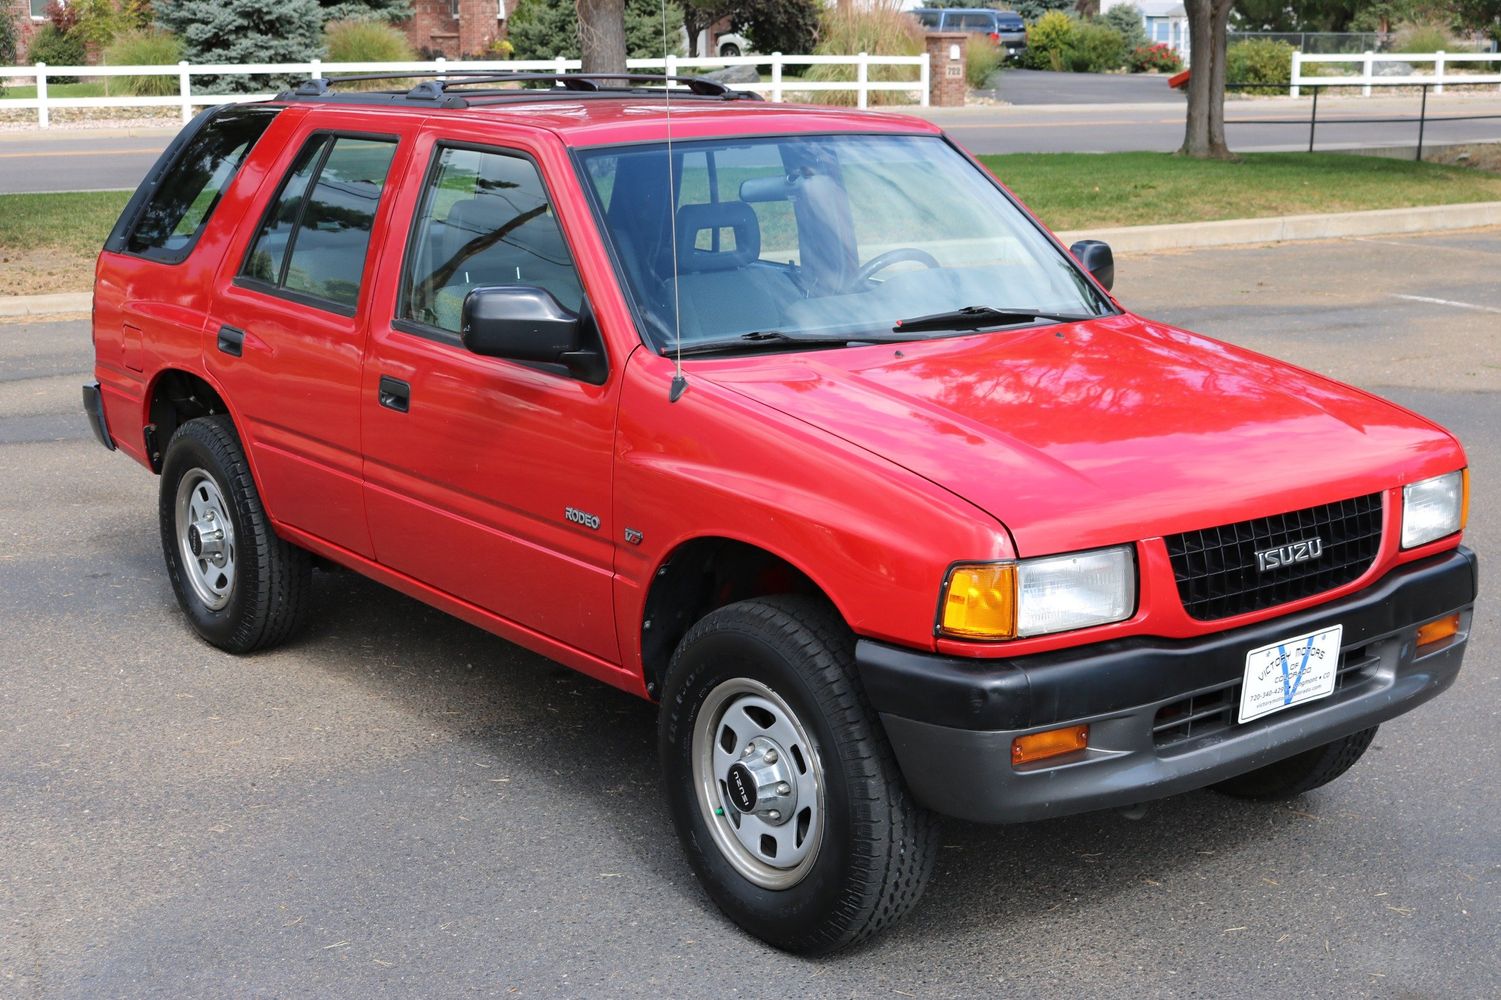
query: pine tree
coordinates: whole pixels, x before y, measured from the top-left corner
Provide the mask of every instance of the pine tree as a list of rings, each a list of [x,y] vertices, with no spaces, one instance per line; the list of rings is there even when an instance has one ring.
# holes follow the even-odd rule
[[[319,0],[325,22],[330,23],[348,20],[376,20],[394,23],[409,18],[412,14],[412,0]]]
[[[323,11],[317,0],[161,0],[156,6],[157,21],[162,27],[178,35],[184,42],[184,58],[194,64],[303,62],[321,56]],[[194,85],[222,92],[253,92],[281,86],[306,74],[296,74],[270,79],[264,76],[193,77]]]

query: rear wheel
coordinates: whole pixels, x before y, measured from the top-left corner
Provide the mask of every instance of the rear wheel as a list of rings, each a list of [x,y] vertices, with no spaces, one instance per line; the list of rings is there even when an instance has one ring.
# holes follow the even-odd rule
[[[664,689],[659,741],[670,811],[689,861],[714,902],[740,926],[777,947],[804,953],[828,952],[867,937],[896,921],[917,903],[932,868],[935,833],[934,817],[910,799],[888,744],[858,682],[853,663],[853,637],[827,606],[811,599],[791,596],[743,601],[712,612],[689,631],[673,657]]]
[[[1270,801],[1292,798],[1331,782],[1343,774],[1360,759],[1373,740],[1378,727],[1372,727],[1214,785],[1214,789],[1235,797],[1257,800]]]
[[[304,620],[310,582],[310,558],[306,552],[283,541],[274,532],[262,506],[242,448],[227,416],[212,416],[188,420],[177,429],[166,449],[160,486],[159,517],[163,551],[173,589],[185,614],[201,638],[230,652],[245,653],[284,641]]]

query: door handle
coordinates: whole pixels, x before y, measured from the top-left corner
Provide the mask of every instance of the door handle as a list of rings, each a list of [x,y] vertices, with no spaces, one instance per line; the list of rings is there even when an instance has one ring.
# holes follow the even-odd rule
[[[219,351],[228,355],[236,357],[242,356],[245,337],[245,331],[228,325],[220,326],[217,338],[217,346]]]
[[[381,406],[403,413],[408,412],[410,404],[410,386],[407,382],[388,376],[382,375],[379,380],[378,389],[378,401]]]

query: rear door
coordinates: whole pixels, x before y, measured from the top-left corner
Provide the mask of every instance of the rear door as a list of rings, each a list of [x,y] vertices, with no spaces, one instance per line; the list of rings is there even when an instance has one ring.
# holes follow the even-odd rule
[[[318,115],[289,142],[269,198],[263,198],[258,224],[248,225],[223,262],[208,338],[207,367],[226,389],[251,444],[262,491],[275,520],[363,556],[372,556],[362,496],[360,441],[360,380],[368,321],[368,274],[389,227],[384,196],[402,138],[389,122],[348,114],[341,118]]]
[[[382,564],[535,632],[615,664],[620,660],[611,599],[615,527],[611,522],[612,451],[619,364],[613,363],[603,385],[591,384],[557,369],[473,355],[459,341],[460,318],[465,294],[479,286],[528,285],[545,288],[569,310],[587,312],[589,296],[572,247],[588,220],[581,206],[571,221],[560,216],[552,188],[564,184],[575,205],[580,198],[564,151],[519,137],[512,143],[477,144],[435,127],[420,136],[395,209],[409,228],[403,261],[391,261],[378,282],[382,293],[365,363],[361,393],[367,510],[376,556]]]

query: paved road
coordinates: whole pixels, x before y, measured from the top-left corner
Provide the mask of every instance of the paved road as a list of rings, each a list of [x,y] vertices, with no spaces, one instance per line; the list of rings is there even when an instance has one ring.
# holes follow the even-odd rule
[[[1181,98],[1164,103],[979,106],[960,109],[934,109],[924,112],[976,153],[1037,152],[1173,151],[1183,142],[1184,110]],[[0,132],[0,192],[134,188],[174,133],[170,129],[127,133],[57,129],[50,132]],[[1319,148],[1410,144],[1416,141],[1417,123],[1373,124],[1348,121],[1361,118],[1417,115],[1417,98],[1324,98],[1320,99],[1318,135]],[[1242,151],[1307,148],[1309,100],[1278,99],[1234,102],[1227,106],[1228,136],[1232,148]],[[1428,122],[1426,142],[1501,141],[1501,119],[1483,121]],[[1435,115],[1501,114],[1501,94],[1476,96],[1450,95],[1430,97],[1429,112]],[[1125,86],[1140,87],[1144,78],[1110,77]],[[1296,124],[1275,124],[1290,118]]]
[[[1452,692],[1383,728],[1369,756],[1337,783],[1284,806],[1257,806],[1198,792],[1156,805],[1138,822],[1110,813],[1002,829],[948,823],[938,870],[922,908],[898,929],[859,951],[818,962],[787,958],[746,939],[715,913],[688,874],[657,795],[651,709],[350,574],[317,574],[314,626],[284,650],[236,660],[193,640],[175,608],[156,547],[153,479],[89,440],[77,404],[90,353],[83,323],[0,326],[0,956],[0,997],[210,997],[725,996],[1491,997],[1501,976],[1501,789],[1492,766],[1501,753],[1501,617],[1493,586],[1476,617],[1471,657]],[[1467,439],[1476,475],[1470,542],[1488,559],[1501,552],[1496,484],[1501,481],[1500,230],[1480,233],[1167,254],[1121,260],[1119,292],[1135,308],[1347,377],[1445,421]]]

